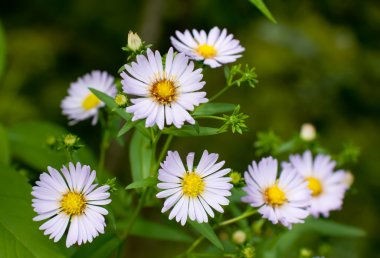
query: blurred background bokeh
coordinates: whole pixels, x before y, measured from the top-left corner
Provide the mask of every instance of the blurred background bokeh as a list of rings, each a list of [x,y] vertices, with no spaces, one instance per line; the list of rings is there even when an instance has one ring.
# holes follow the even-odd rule
[[[269,21],[246,0],[181,0],[154,0],[136,1],[114,0],[105,1],[63,0],[49,1],[45,0],[23,1],[0,1],[0,20],[5,42],[0,41],[0,51],[6,54],[5,67],[0,79],[0,122],[7,127],[22,121],[43,120],[67,126],[67,119],[61,114],[60,103],[65,95],[70,83],[78,77],[94,69],[106,70],[117,77],[117,71],[126,59],[121,49],[125,44],[128,30],[137,31],[144,41],[154,44],[155,49],[166,51],[170,45],[169,37],[177,30],[192,28],[208,30],[214,26],[225,27],[239,39],[246,50],[239,62],[255,66],[260,82],[255,90],[245,87],[233,89],[222,99],[241,104],[241,110],[250,115],[249,124],[250,131],[242,136],[230,134],[205,138],[201,141],[181,139],[175,141],[175,147],[183,152],[194,151],[199,152],[205,148],[219,153],[234,170],[244,171],[248,163],[255,157],[253,143],[258,131],[270,129],[286,139],[299,131],[300,125],[308,121],[316,126],[322,144],[331,149],[339,151],[345,143],[351,143],[361,148],[359,162],[351,169],[355,177],[354,189],[346,198],[342,212],[332,212],[332,219],[365,229],[368,237],[358,240],[335,239],[333,257],[380,257],[380,151],[380,2],[375,0],[266,1],[278,24],[274,24]],[[122,153],[123,147],[113,144],[106,166],[127,183],[128,166]],[[92,148],[96,148],[99,141],[99,127],[92,127],[88,120],[69,129],[77,134]],[[205,72],[206,88],[210,96],[224,85],[223,69],[216,69]],[[139,246],[159,245],[169,249],[174,244],[133,239]],[[136,253],[134,257],[144,257]]]

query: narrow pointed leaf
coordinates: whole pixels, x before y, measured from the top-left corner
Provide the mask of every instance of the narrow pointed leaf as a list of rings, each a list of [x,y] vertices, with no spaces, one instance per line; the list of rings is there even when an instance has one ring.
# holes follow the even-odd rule
[[[130,184],[126,187],[127,190],[132,189],[145,187],[149,187],[154,186],[158,183],[158,179],[154,177],[147,177],[147,178],[137,181],[134,182]]]
[[[260,11],[263,14],[271,21],[274,23],[278,23],[277,22],[263,1],[264,0],[248,0],[257,7]]]
[[[215,233],[211,226],[207,223],[199,223],[195,221],[188,221],[191,226],[203,236],[206,238],[214,245],[218,248],[222,250],[224,249],[223,245]]]

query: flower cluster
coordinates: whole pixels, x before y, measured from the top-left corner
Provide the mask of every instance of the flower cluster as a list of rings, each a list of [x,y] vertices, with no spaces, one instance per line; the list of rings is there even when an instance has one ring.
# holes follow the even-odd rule
[[[329,217],[329,211],[341,209],[345,193],[350,185],[350,175],[342,170],[335,170],[336,164],[329,156],[319,154],[314,159],[311,151],[290,156],[288,161],[282,163],[280,168],[277,160],[270,156],[251,163],[243,175],[224,167],[226,161],[219,161],[219,155],[205,150],[199,160],[195,162],[195,152],[188,153],[184,163],[177,151],[168,151],[171,137],[188,133],[187,129],[194,127],[198,134],[208,135],[210,128],[200,128],[197,118],[209,118],[223,121],[224,125],[210,132],[223,133],[230,127],[232,132],[241,134],[248,129],[245,121],[250,117],[240,112],[240,105],[217,103],[206,111],[198,111],[233,85],[239,86],[244,83],[254,87],[257,82],[254,68],[242,68],[240,64],[225,68],[226,87],[208,100],[202,73],[208,67],[215,68],[237,60],[245,49],[240,44],[227,30],[215,27],[207,34],[204,30],[176,31],[176,37],[171,37],[172,46],[165,55],[151,49],[137,34],[130,32],[127,45],[123,50],[129,53],[126,64],[120,69],[121,85],[107,72],[94,71],[73,82],[68,90],[69,95],[60,103],[64,114],[69,118],[71,125],[91,117],[93,125],[109,117],[111,112],[116,111],[126,122],[124,132],[136,126],[136,131],[148,139],[149,152],[142,154],[149,157],[150,177],[134,183],[144,187],[156,187],[160,190],[155,197],[164,199],[162,213],[169,211],[169,219],[185,225],[188,220],[207,224],[210,217],[214,219],[216,212],[222,213],[229,204],[233,186],[245,192],[240,202],[247,203],[266,219],[275,224],[279,223],[290,229],[294,223],[303,223],[308,215]],[[110,179],[102,186],[95,185],[96,173],[89,166],[70,163],[59,171],[48,166],[48,173],[42,173],[33,189],[33,208],[37,215],[35,221],[48,220],[39,227],[57,243],[67,230],[66,247],[91,241],[100,234],[104,233],[108,211],[101,206],[111,203],[110,192],[116,191],[116,178]],[[280,141],[273,134],[259,135],[257,147],[263,153],[267,151],[275,155]],[[78,137],[69,134],[57,145],[56,140],[49,140],[49,146],[63,146],[70,152],[80,147]],[[301,134],[304,142],[314,142],[316,131],[309,125],[303,128]],[[157,143],[162,134],[171,134],[164,145],[159,158],[155,161]],[[246,233],[237,230],[233,238],[235,243],[242,244],[246,241]],[[98,171],[103,172],[104,152],[100,156]],[[148,195],[144,190],[137,213],[142,206]],[[100,110],[106,106],[110,107],[104,117]],[[232,115],[213,116],[230,110]],[[142,141],[133,148],[146,148]],[[104,137],[101,148],[108,146]],[[254,253],[247,245],[245,252]],[[132,214],[131,225],[136,216]],[[186,122],[193,126],[184,126]],[[156,180],[150,185],[150,179]]]

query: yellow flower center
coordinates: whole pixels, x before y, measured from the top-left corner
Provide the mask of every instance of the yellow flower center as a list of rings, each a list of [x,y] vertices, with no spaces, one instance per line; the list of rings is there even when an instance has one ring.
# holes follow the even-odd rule
[[[217,50],[212,46],[205,44],[201,45],[200,44],[196,50],[197,53],[202,56],[206,59],[208,58],[212,58],[216,56],[217,52]]]
[[[162,104],[168,104],[175,100],[176,96],[176,87],[175,87],[173,82],[169,80],[164,79],[162,80],[157,82],[152,85],[151,92],[152,96],[156,99],[156,101]]]
[[[266,203],[273,206],[279,206],[286,202],[286,196],[284,192],[279,188],[277,184],[266,189],[264,194]]]
[[[101,102],[93,93],[90,93],[84,100],[82,103],[82,107],[86,110],[89,110],[94,108],[98,106]]]
[[[312,196],[319,196],[322,192],[322,186],[321,182],[317,179],[313,177],[308,177],[310,178],[306,178],[306,180],[308,183],[308,187],[312,192]]]
[[[66,214],[70,216],[75,215],[81,215],[84,211],[86,207],[86,201],[83,195],[78,193],[72,192],[67,192],[63,197],[61,201],[61,203],[62,211],[66,213]]]
[[[205,188],[205,184],[202,178],[197,174],[194,172],[190,172],[192,173],[186,173],[186,174],[183,179],[182,184],[182,190],[184,195],[190,197],[196,197],[202,194]]]

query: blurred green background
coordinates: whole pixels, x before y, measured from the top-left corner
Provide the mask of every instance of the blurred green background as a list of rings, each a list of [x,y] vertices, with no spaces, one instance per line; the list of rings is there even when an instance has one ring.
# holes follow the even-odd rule
[[[234,170],[244,171],[251,160],[255,158],[253,144],[257,131],[271,129],[284,138],[297,134],[302,123],[310,122],[316,125],[321,142],[330,149],[339,151],[346,142],[360,146],[361,154],[359,161],[351,170],[355,176],[354,190],[346,198],[342,212],[332,212],[332,219],[366,229],[368,236],[358,241],[335,239],[333,257],[380,257],[380,222],[380,174],[379,150],[380,142],[380,1],[343,1],[339,0],[303,1],[267,1],[268,7],[279,23],[274,25],[264,17],[247,0],[196,0],[192,1],[158,0],[134,1],[116,0],[103,1],[65,0],[40,0],[26,1],[0,1],[0,20],[5,38],[0,37],[0,58],[6,52],[5,60],[0,60],[0,70],[3,63],[6,67],[0,75],[0,122],[6,126],[28,120],[45,120],[66,126],[68,121],[61,113],[60,102],[65,96],[70,83],[78,77],[94,69],[106,70],[117,77],[117,71],[126,59],[121,49],[125,44],[128,30],[137,31],[142,38],[164,53],[170,46],[169,38],[175,31],[194,28],[208,30],[214,26],[225,27],[238,38],[247,50],[238,62],[247,63],[256,67],[260,82],[257,88],[253,90],[247,87],[233,89],[221,99],[241,104],[241,110],[250,115],[249,123],[250,131],[242,136],[230,134],[205,138],[200,141],[189,139],[177,139],[174,147],[183,152],[209,150],[219,153]],[[127,183],[128,166],[125,162],[123,147],[113,143],[107,162],[107,167]],[[95,149],[99,142],[99,127],[92,128],[89,120],[68,129],[80,136],[91,147]],[[210,96],[224,85],[223,69],[216,69],[205,72],[206,88]],[[173,244],[136,239],[131,239],[131,245],[138,243],[151,246],[159,245],[169,249]],[[143,256],[135,250],[135,257]]]

